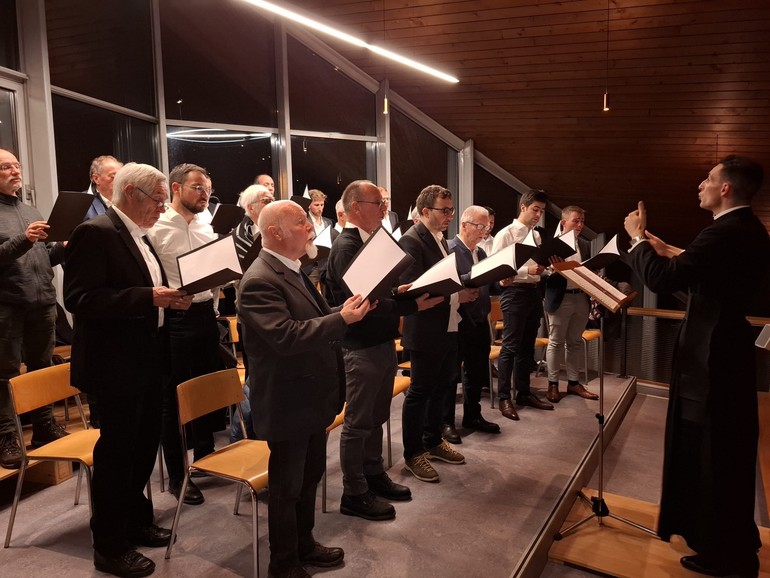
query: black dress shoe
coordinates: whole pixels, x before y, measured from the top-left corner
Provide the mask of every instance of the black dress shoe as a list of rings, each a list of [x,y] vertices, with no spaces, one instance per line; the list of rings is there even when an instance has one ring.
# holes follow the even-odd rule
[[[129,533],[129,539],[132,544],[151,548],[160,547],[164,547],[169,544],[171,535],[171,530],[160,527],[154,524],[144,526]]]
[[[479,417],[468,419],[463,419],[462,426],[465,428],[471,429],[487,433],[500,433],[500,428],[498,424],[486,420],[480,416]]]
[[[33,433],[31,442],[32,448],[39,448],[46,444],[58,440],[70,434],[64,430],[66,429],[53,420],[41,424],[37,425],[33,424]]]
[[[395,508],[390,504],[378,499],[374,492],[370,490],[360,495],[348,495],[343,493],[341,500],[340,512],[345,515],[355,516],[374,521],[381,521],[394,519],[396,516]]]
[[[444,424],[442,427],[441,435],[443,439],[450,443],[455,444],[461,444],[462,440],[454,425],[450,424]]]
[[[499,408],[502,415],[507,418],[516,421],[520,419],[517,413],[511,400],[507,399],[499,401]]]
[[[134,550],[130,550],[119,556],[106,558],[94,550],[94,565],[96,569],[102,572],[125,578],[135,578],[148,576],[154,572],[155,568],[155,562]]]
[[[304,565],[308,565],[318,567],[333,567],[343,564],[344,552],[341,548],[335,547],[326,547],[316,542],[312,550],[308,553],[299,555],[300,563]]]
[[[518,405],[523,406],[527,406],[542,410],[553,410],[554,406],[549,403],[545,402],[541,400],[533,393],[529,392],[529,393],[517,395],[516,401]]]
[[[199,505],[204,503],[205,499],[199,488],[190,480],[188,480],[188,484],[184,496],[184,503],[188,505]],[[182,483],[169,483],[169,492],[179,500]]]
[[[403,501],[410,500],[412,496],[410,489],[406,486],[396,483],[391,480],[386,472],[382,472],[381,474],[368,476],[366,478],[369,488],[374,494],[387,500],[398,501]]]

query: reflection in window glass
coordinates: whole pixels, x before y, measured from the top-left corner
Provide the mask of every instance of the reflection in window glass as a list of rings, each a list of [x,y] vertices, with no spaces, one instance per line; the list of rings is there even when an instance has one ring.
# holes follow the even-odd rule
[[[518,214],[518,204],[520,195],[513,189],[479,166],[475,164],[474,169],[473,203],[477,205],[488,206],[495,210],[495,226],[492,232],[493,235],[512,222]]]
[[[209,129],[174,127],[168,127],[167,137],[170,169],[181,163],[192,163],[205,167],[211,176],[215,195],[222,203],[235,204],[241,191],[254,182],[255,177],[262,173],[271,173],[272,161],[271,157],[270,134],[218,129]]]
[[[273,127],[277,126],[274,36],[272,25],[262,17],[256,8],[244,2],[200,0],[163,0],[160,4],[160,14],[166,114],[168,118],[187,120]]]
[[[292,37],[288,35],[288,66],[291,125],[293,129],[321,131],[371,136],[375,135],[375,95],[346,76],[338,69]]]
[[[16,13],[16,4],[15,0],[2,0],[0,3],[0,66],[15,70],[20,70],[19,62],[18,35]]]
[[[156,125],[148,122],[116,113],[53,94],[53,114],[58,181],[60,190],[79,191],[85,190],[89,183],[89,170],[92,159],[101,155],[112,155],[124,163],[131,161],[159,166],[157,148]]]
[[[347,185],[356,179],[373,179],[373,159],[372,146],[365,142],[321,139],[317,138],[292,137],[291,144],[293,187],[292,195],[302,195],[306,186],[310,189],[318,189],[327,195],[323,215],[336,222],[334,206]]]
[[[51,84],[150,115],[155,115],[154,67],[150,0],[135,0],[128,2],[106,2],[102,0],[46,0],[45,7]]]
[[[0,148],[4,148],[13,152],[18,156],[18,144],[16,130],[16,121],[14,107],[14,103],[15,93],[11,91],[0,88]]]
[[[423,188],[431,184],[436,184],[448,187],[448,146],[440,140],[396,110],[391,108],[390,112],[391,118],[391,206],[401,219],[406,219],[409,206],[414,206],[417,196]],[[456,200],[456,191],[452,191]]]

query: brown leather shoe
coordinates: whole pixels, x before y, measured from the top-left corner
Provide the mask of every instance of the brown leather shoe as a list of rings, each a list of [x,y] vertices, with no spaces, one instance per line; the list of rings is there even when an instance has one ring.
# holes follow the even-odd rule
[[[577,395],[584,399],[593,400],[598,400],[599,398],[598,394],[593,393],[588,390],[581,384],[575,385],[567,385],[567,394]],[[550,386],[549,389],[550,392]]]
[[[507,399],[499,401],[499,408],[502,415],[507,418],[516,421],[520,419],[517,413],[511,400]]]
[[[533,393],[529,392],[530,393],[518,394],[516,400],[517,404],[521,406],[527,406],[542,410],[553,410],[554,406],[549,403],[545,402],[541,400]]]
[[[561,399],[562,396],[559,391],[558,382],[554,384],[549,383],[547,392],[546,397],[547,400],[553,403],[558,403]]]

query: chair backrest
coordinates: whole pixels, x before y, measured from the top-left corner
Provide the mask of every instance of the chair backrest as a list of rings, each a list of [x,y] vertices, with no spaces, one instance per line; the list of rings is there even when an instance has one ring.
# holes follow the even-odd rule
[[[184,425],[196,418],[222,408],[240,404],[244,397],[241,381],[237,369],[226,369],[194,378],[182,383],[177,386],[177,395],[179,408],[180,424]]]
[[[19,415],[53,403],[69,397],[76,396],[81,392],[70,384],[70,363],[64,363],[26,373],[9,379],[10,387],[15,413]]]
[[[491,297],[491,307],[489,316],[492,324],[493,328],[495,323],[503,320],[503,317],[499,298],[495,297]]]

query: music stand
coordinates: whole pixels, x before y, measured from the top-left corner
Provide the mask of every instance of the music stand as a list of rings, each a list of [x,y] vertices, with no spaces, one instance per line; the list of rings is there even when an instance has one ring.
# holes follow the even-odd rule
[[[603,518],[609,517],[652,535],[657,536],[655,531],[625,518],[611,513],[603,497],[603,488],[604,484],[603,475],[604,447],[604,426],[605,422],[604,407],[604,314],[600,318],[600,327],[601,335],[599,341],[599,412],[596,416],[599,427],[599,442],[600,446],[598,473],[598,495],[589,498],[582,490],[578,492],[578,497],[591,508],[592,512],[586,517],[554,535],[554,540],[558,541],[574,531],[579,527],[593,518],[597,518],[599,525],[603,526]]]

